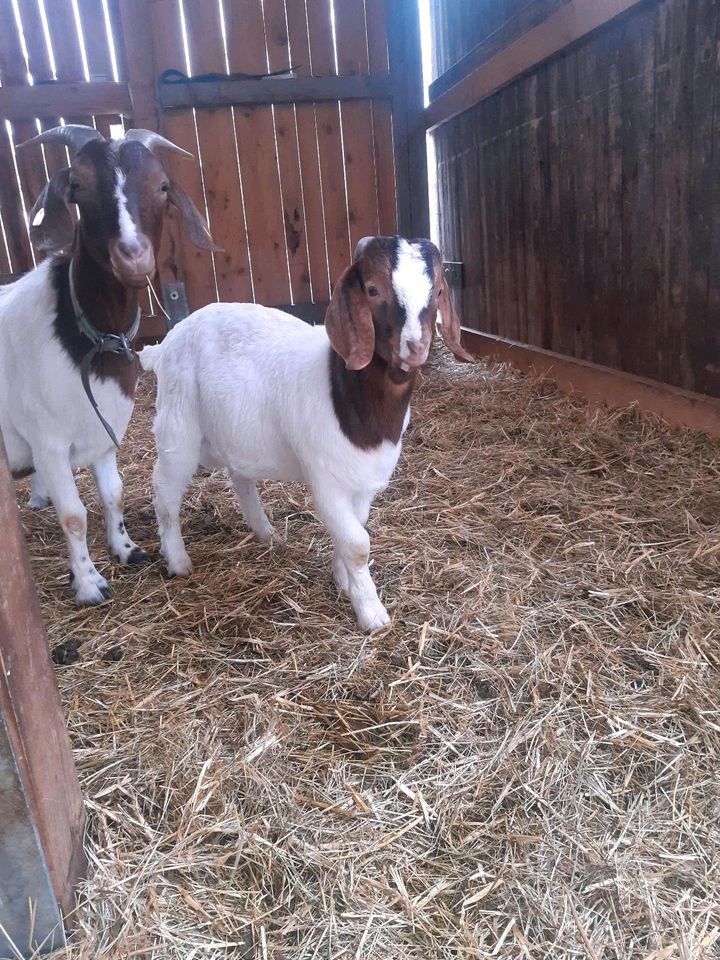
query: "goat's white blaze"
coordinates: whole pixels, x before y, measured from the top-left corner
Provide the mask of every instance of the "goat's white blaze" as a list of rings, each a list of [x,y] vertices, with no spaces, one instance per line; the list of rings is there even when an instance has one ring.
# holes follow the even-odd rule
[[[400,341],[400,359],[405,360],[411,355],[410,345],[422,341],[422,331],[420,312],[429,305],[432,289],[432,279],[427,273],[426,261],[420,249],[403,239],[399,241],[398,250],[397,265],[392,274],[392,282],[398,301],[405,309],[406,319],[401,332]]]
[[[127,198],[125,192],[125,185],[126,179],[124,173],[118,167],[116,181],[115,196],[118,206],[118,214],[120,234],[120,241],[128,245],[132,249],[138,241],[138,232],[137,227],[130,214],[127,207]]]

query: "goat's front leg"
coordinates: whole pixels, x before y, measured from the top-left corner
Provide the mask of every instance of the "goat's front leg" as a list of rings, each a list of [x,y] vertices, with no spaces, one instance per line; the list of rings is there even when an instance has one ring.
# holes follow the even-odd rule
[[[311,485],[314,500],[319,516],[327,526],[333,540],[335,551],[333,566],[336,582],[345,572],[348,584],[341,587],[349,596],[360,628],[368,633],[390,622],[390,618],[377,593],[368,566],[370,543],[369,536],[358,516],[364,516],[366,521],[370,503],[355,504],[350,496],[337,490],[329,490],[317,483]]]
[[[341,555],[336,547],[333,554],[333,560],[332,564],[334,580],[339,591],[346,594],[349,594],[349,574]],[[361,494],[354,494],[352,498],[352,504],[355,515],[359,523],[364,527],[367,523],[372,502],[374,498],[374,494],[363,493]]]
[[[36,455],[34,450],[34,463],[40,481],[53,503],[61,526],[66,538],[70,565],[70,579],[77,603],[85,605],[99,604],[109,599],[112,593],[104,577],[99,574],[89,556],[87,545],[87,512],[78,494],[68,455],[64,452],[49,451]]]
[[[131,539],[126,530],[123,513],[123,486],[117,467],[116,454],[113,449],[91,465],[97,488],[104,510],[107,541],[110,554],[120,565],[128,565],[139,566],[150,562],[150,556]]]

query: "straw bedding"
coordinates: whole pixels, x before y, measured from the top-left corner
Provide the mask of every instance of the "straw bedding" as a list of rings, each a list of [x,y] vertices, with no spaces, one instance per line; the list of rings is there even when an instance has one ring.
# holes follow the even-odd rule
[[[330,544],[301,488],[266,484],[263,498],[289,546],[267,549],[247,535],[223,476],[199,476],[184,505],[184,529],[196,571],[190,580],[166,581],[159,563],[138,572],[99,563],[115,590],[114,604],[86,611],[71,607],[60,537],[51,512],[23,513],[87,809],[90,867],[68,956],[77,960],[116,958],[423,958],[712,958],[720,956],[720,686],[720,446],[629,412],[596,412],[558,393],[550,382],[521,377],[500,366],[461,367],[439,359],[422,378],[397,476],[370,515],[375,577],[394,624],[369,638],[357,633],[348,604],[337,597],[330,575]],[[150,499],[152,382],[146,380],[123,453],[128,527],[142,545],[157,546]],[[85,474],[78,481],[91,518],[93,556],[105,558],[96,497]]]

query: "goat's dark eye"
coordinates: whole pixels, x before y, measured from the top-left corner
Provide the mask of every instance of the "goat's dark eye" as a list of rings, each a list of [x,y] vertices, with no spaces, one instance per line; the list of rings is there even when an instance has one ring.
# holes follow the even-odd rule
[[[167,183],[163,183],[160,188],[162,192],[167,193],[169,189],[169,184]]]
[[[72,193],[80,189],[81,185],[77,180],[71,180],[69,183],[69,188]]]
[[[372,297],[374,297],[378,296],[378,290],[375,286],[371,285],[367,287],[367,294]]]

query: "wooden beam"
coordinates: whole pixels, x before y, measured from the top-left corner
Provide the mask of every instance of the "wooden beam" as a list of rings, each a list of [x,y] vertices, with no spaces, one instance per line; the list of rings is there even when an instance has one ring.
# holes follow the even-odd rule
[[[389,79],[383,76],[358,75],[320,77],[300,76],[289,78],[270,78],[258,80],[223,80],[219,81],[160,84],[158,94],[160,104],[164,110],[249,104],[260,105],[301,102],[316,102],[355,99],[390,98],[392,92]]]
[[[636,404],[644,412],[658,415],[673,425],[704,432],[714,437],[720,437],[720,400],[606,367],[586,362],[492,335],[463,328],[462,340],[467,349],[476,355],[506,363],[522,371],[551,378],[564,393],[580,393],[594,405],[621,408]]]
[[[477,104],[501,88],[592,32],[645,0],[573,0],[544,21],[511,43],[486,62],[474,68],[446,92],[430,103],[425,112],[425,126],[429,132]]]
[[[55,899],[63,916],[68,916],[74,908],[74,888],[85,867],[83,840],[85,815],[62,709],[20,522],[13,484],[0,436],[0,526],[3,542],[0,558],[0,724],[4,730],[37,844],[38,858],[44,862]],[[0,837],[10,844],[15,842],[7,836],[8,822],[4,817],[0,819]],[[28,889],[25,893],[25,905],[34,892]],[[1,914],[5,916],[5,902],[3,898]]]
[[[124,82],[77,82],[40,83],[34,86],[21,85],[0,87],[0,119],[17,120],[31,118],[49,118],[79,114],[119,114],[131,117],[133,110],[128,84]]]
[[[430,101],[434,101],[476,68],[485,63],[515,40],[554,14],[558,8],[571,0],[531,0],[526,5],[522,5],[492,33],[482,38],[474,48],[449,67],[430,84],[428,92]]]

